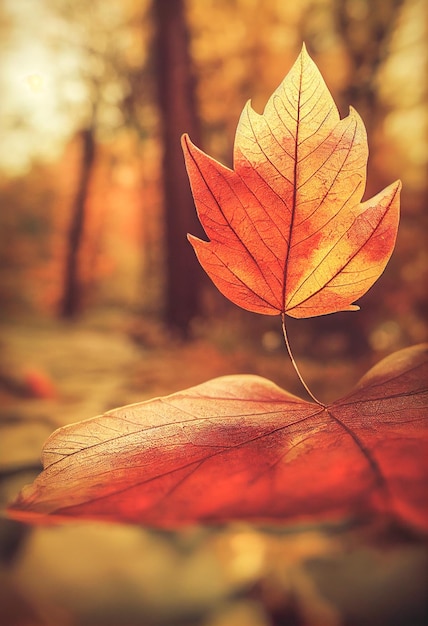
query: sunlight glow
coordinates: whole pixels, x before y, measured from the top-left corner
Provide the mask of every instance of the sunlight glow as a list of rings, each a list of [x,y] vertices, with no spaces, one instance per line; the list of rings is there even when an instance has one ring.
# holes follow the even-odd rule
[[[19,175],[28,171],[34,158],[51,159],[57,157],[67,139],[87,112],[88,93],[81,76],[81,62],[78,49],[70,46],[56,47],[49,42],[47,30],[53,26],[45,12],[32,11],[32,22],[18,14],[2,50],[2,60],[0,74],[0,86],[2,97],[0,104],[0,115],[3,138],[0,147],[0,169],[10,175]]]
[[[44,81],[43,77],[38,74],[32,74],[27,76],[26,81],[30,89],[33,93],[39,93],[43,92],[44,88]]]

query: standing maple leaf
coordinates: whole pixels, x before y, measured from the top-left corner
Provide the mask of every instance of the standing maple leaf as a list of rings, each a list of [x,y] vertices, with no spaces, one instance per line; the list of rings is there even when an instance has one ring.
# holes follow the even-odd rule
[[[400,181],[395,182],[370,200],[360,203],[365,188],[368,151],[365,127],[357,112],[351,108],[349,116],[341,120],[338,111],[319,71],[304,48],[290,72],[269,100],[262,115],[256,114],[248,102],[241,115],[236,134],[234,153],[234,169],[230,170],[195,147],[186,135],[182,141],[187,169],[200,220],[210,242],[189,236],[200,263],[221,292],[234,303],[250,311],[269,315],[282,314],[302,318],[359,308],[351,304],[367,291],[382,273],[394,247],[398,225]]]

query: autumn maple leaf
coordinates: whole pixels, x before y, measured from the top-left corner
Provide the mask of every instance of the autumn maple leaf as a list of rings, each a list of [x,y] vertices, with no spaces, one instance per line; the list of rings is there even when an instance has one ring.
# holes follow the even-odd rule
[[[254,312],[271,315],[280,314],[303,318],[359,308],[352,304],[368,290],[382,273],[394,247],[398,225],[400,181],[395,182],[370,200],[360,203],[365,188],[368,151],[365,127],[358,113],[351,108],[349,116],[341,120],[338,111],[319,71],[304,48],[290,72],[269,100],[262,115],[256,114],[248,102],[242,113],[236,133],[233,170],[227,168],[195,147],[186,135],[182,141],[187,169],[199,217],[210,242],[189,236],[200,263],[221,292],[237,305]]]
[[[293,396],[262,377],[237,375],[219,378],[169,396],[112,410],[104,415],[59,429],[46,442],[43,453],[44,470],[31,486],[25,488],[9,509],[9,515],[17,520],[43,523],[81,518],[128,522],[169,528],[200,522],[223,522],[233,520],[274,523],[377,518],[395,521],[419,531],[428,532],[428,502],[426,495],[428,472],[427,439],[427,346],[418,346],[396,353],[373,368],[348,396],[325,407]]]

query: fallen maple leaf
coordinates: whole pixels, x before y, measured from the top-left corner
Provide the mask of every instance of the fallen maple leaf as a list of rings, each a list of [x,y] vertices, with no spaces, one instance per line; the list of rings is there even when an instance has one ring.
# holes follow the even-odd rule
[[[195,147],[186,135],[182,142],[187,169],[200,220],[210,241],[206,242],[192,236],[188,236],[201,264],[220,291],[235,304],[254,312],[272,315],[281,313],[300,318],[359,308],[352,304],[367,291],[382,273],[394,247],[398,225],[400,181],[395,182],[373,198],[360,204],[365,188],[368,151],[364,124],[354,109],[342,120],[319,71],[304,47],[294,66],[268,102],[263,115],[256,114],[249,104],[244,108],[237,128],[234,152],[234,169],[230,170]]]
[[[127,522],[172,528],[185,523],[245,520],[270,523],[365,518],[371,515],[384,516],[419,530],[428,531],[428,503],[426,487],[428,477],[427,346],[417,346],[400,351],[382,361],[367,374],[350,394],[326,407],[299,399],[261,377],[245,375],[223,377],[169,396],[116,409],[98,417],[58,429],[46,442],[43,453],[44,471],[30,487],[26,487],[9,509],[9,516],[21,521],[40,522],[81,518]]]

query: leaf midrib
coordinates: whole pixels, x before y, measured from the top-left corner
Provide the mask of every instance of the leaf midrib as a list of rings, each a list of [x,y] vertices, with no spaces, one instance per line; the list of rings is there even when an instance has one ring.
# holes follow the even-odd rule
[[[284,256],[283,283],[281,306],[282,306],[281,313],[286,314],[286,308],[287,281],[289,254],[292,247],[292,242],[297,200],[297,189],[298,163],[299,141],[299,133],[302,89],[303,71],[303,59],[301,55],[300,60],[300,69],[297,107],[296,130],[295,137],[294,157],[293,176],[293,194],[289,227],[288,240],[288,247]]]

